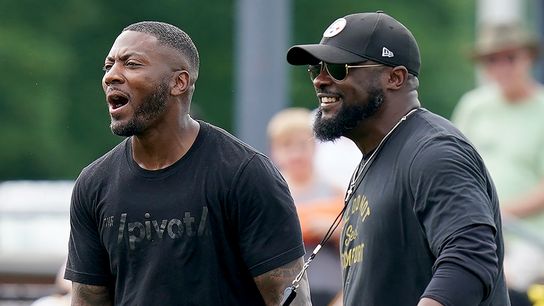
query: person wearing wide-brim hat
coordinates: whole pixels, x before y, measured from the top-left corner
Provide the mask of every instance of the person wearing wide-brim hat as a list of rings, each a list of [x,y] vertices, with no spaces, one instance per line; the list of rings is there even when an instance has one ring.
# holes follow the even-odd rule
[[[505,239],[507,243],[505,259],[505,269],[508,285],[512,288],[525,292],[527,287],[538,279],[544,277],[544,250],[537,248],[535,240],[523,239],[526,235],[514,237],[508,234],[508,224],[520,225],[530,233],[534,233],[544,243],[544,88],[534,77],[532,71],[540,49],[540,41],[518,22],[482,25],[478,35],[471,57],[481,68],[482,75],[489,81],[464,95],[453,112],[452,120],[477,148],[489,170],[497,189],[506,230]]]
[[[482,60],[489,56],[491,56],[501,52],[523,49],[533,52],[535,56],[539,50],[539,41],[537,37],[528,31],[518,22],[510,22],[508,23],[486,24],[481,26],[476,43],[473,50],[472,49],[471,57],[476,60]]]
[[[538,82],[534,78],[532,74],[532,69],[540,49],[540,43],[536,36],[527,30],[518,22],[509,22],[507,23],[483,24],[480,28],[474,48],[469,56],[482,67],[483,76],[489,81],[497,85],[507,102],[516,103],[532,95],[539,86]]]

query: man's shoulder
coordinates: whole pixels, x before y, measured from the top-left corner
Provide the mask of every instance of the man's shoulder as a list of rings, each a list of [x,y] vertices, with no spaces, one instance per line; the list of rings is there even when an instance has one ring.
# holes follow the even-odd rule
[[[106,173],[115,167],[119,166],[118,164],[125,155],[125,150],[130,138],[127,138],[103,155],[95,160],[83,169],[78,179],[87,178]]]
[[[199,121],[206,135],[206,142],[208,146],[215,147],[213,150],[214,154],[228,154],[229,158],[233,160],[238,158],[243,160],[256,155],[263,155],[262,153],[224,129],[207,122]]]
[[[455,127],[451,121],[440,115],[425,109],[423,109],[414,115],[414,123],[412,128],[415,132],[419,134],[420,139],[424,139],[448,135],[456,137],[463,137],[459,130]]]
[[[451,145],[462,150],[475,151],[475,149],[464,135],[447,119],[439,115],[423,109],[416,117],[410,132],[410,139],[414,141],[408,141],[407,143],[413,145],[413,152],[420,152],[423,150],[439,150],[443,149],[447,150],[451,149],[450,145]]]
[[[198,151],[198,159],[201,164],[205,164],[207,168],[214,169],[218,176],[229,177],[232,179],[238,179],[242,176],[250,175],[259,175],[267,171],[276,172],[275,167],[269,157],[265,155],[223,129],[208,123],[200,122],[203,135]]]

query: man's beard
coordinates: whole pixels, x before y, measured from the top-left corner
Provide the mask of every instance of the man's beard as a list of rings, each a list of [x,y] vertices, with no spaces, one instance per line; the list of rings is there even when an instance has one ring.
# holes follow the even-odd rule
[[[161,82],[155,91],[154,91],[144,98],[141,104],[136,108],[132,117],[124,124],[120,122],[112,120],[110,127],[113,133],[119,136],[127,136],[140,135],[148,128],[149,124],[165,112],[166,108],[166,102],[168,94],[168,82]]]
[[[368,103],[365,105],[347,105],[344,101],[342,104],[338,113],[334,118],[326,119],[322,119],[322,110],[320,109],[317,111],[313,127],[316,138],[322,141],[334,141],[342,136],[346,136],[348,132],[357,126],[359,122],[374,115],[380,108],[383,103],[384,93],[383,95],[383,90],[375,88],[375,89],[369,91]]]

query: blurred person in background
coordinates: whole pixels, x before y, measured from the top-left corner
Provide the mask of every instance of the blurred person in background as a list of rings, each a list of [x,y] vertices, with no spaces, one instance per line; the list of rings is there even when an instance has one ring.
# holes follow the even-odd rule
[[[347,208],[344,213],[340,244],[344,305],[416,306],[463,305],[510,306],[502,268],[503,244],[499,203],[493,184],[482,160],[468,140],[447,120],[421,107],[418,94],[421,59],[418,45],[410,30],[389,15],[379,11],[374,13],[356,13],[339,18],[327,27],[319,44],[295,45],[287,52],[287,61],[294,65],[306,65],[315,91],[319,106],[314,126],[315,137],[326,142],[344,136],[355,143],[364,156],[347,191]]]
[[[353,171],[357,166],[362,158],[362,154],[354,143],[346,137],[341,137],[333,141],[316,141],[316,151],[314,160],[315,172],[331,184],[341,186],[344,192],[347,190]],[[312,111],[312,117],[315,117],[315,113],[319,110]],[[331,164],[335,164],[335,167],[331,168]],[[342,159],[338,157],[342,155]]]
[[[188,114],[199,71],[198,52],[190,37],[180,29],[170,24],[146,21],[129,25],[118,35],[105,60],[102,83],[111,119],[112,133],[126,138],[109,152],[82,170],[73,190],[70,214],[71,229],[65,277],[73,282],[72,305],[278,305],[285,290],[302,268],[304,251],[299,221],[287,185],[277,169],[268,158],[221,129],[205,122],[195,120]],[[307,280],[304,275],[293,305],[311,305]]]
[[[474,62],[481,67],[482,75],[486,82],[481,86],[465,94],[458,103],[452,116],[452,121],[468,138],[475,146],[483,158],[496,186],[505,223],[506,252],[505,257],[505,272],[509,287],[518,291],[525,292],[530,284],[544,279],[544,180],[544,89],[533,76],[532,70],[539,51],[539,41],[517,21],[507,23],[483,24],[479,31],[473,54]],[[515,236],[510,229],[518,229]]]
[[[274,115],[269,122],[267,129],[270,156],[286,180],[294,200],[300,220],[307,257],[311,254],[314,249],[321,241],[337,216],[342,210],[344,193],[340,187],[331,183],[317,173],[314,164],[316,149],[316,143],[312,128],[312,116],[310,111],[304,108],[287,108]],[[341,279],[340,260],[338,252],[338,230],[332,238],[324,245],[308,270],[312,302],[314,306],[324,306],[329,304],[333,298],[341,289]]]

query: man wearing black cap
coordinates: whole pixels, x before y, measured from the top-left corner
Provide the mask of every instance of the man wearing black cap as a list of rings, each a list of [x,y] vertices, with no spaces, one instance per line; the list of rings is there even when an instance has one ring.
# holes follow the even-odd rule
[[[408,29],[396,20],[382,12],[353,14],[338,19],[326,29],[319,44],[293,46],[288,52],[287,61],[294,65],[306,65],[317,94],[319,106],[314,126],[316,137],[328,142],[344,135],[355,142],[364,156],[353,176],[346,197],[346,209],[343,216],[344,223],[340,243],[344,291],[344,305],[444,305],[448,306],[491,305],[509,305],[502,268],[503,246],[498,200],[493,184],[479,155],[462,134],[443,118],[420,107],[417,95],[420,58],[417,42]]]

